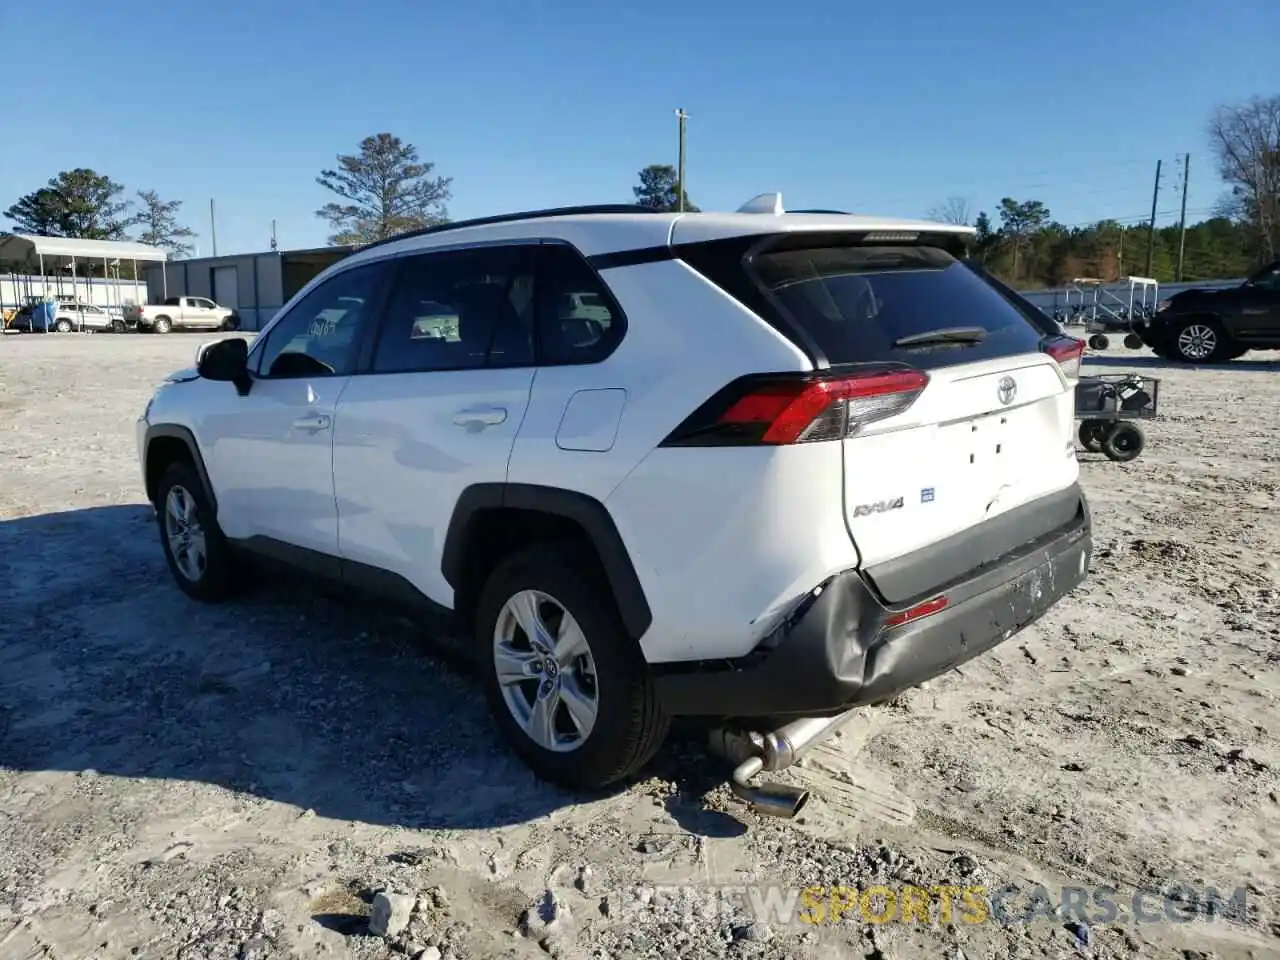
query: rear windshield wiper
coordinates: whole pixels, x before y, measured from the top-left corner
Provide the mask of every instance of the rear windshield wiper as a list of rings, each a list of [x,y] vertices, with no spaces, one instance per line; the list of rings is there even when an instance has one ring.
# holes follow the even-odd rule
[[[899,348],[940,344],[977,344],[984,341],[987,333],[983,327],[965,327],[941,328],[910,335],[899,338],[892,343],[893,348]]]

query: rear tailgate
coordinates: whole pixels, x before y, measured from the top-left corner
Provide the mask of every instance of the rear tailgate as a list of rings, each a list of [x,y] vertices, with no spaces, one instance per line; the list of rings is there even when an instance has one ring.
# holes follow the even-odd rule
[[[844,442],[846,519],[864,565],[871,566],[929,545],[1035,499],[1070,486],[1079,474],[1072,441],[1073,395],[1052,359],[1042,354],[1023,354],[929,370],[928,385],[904,414],[869,425]]]
[[[808,350],[820,369],[826,406],[810,427],[796,431],[792,442],[838,439],[843,447],[844,516],[864,569],[906,556],[1028,503],[1070,488],[1079,478],[1073,443],[1074,389],[1083,343],[1063,337],[1039,316],[928,238],[869,236],[851,231],[779,234],[742,260],[742,270],[758,294],[751,305]],[[1062,525],[1061,510],[1044,510],[1044,531],[1020,522],[1018,532],[1033,538]],[[972,557],[975,568],[995,557]]]

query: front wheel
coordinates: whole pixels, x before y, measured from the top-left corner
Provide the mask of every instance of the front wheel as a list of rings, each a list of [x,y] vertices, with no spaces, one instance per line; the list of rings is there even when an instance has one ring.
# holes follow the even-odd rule
[[[73,331],[73,324],[68,320],[62,319],[55,322],[55,331],[62,333],[69,333]]]
[[[496,722],[517,754],[540,778],[573,789],[597,789],[633,775],[659,750],[670,722],[659,706],[647,666],[635,641],[625,631],[595,559],[571,543],[533,546],[508,558],[492,573],[480,597],[475,624],[480,678]]]
[[[221,601],[231,593],[236,582],[234,564],[230,549],[219,527],[199,476],[191,462],[179,461],[168,466],[157,488],[158,520],[163,551],[172,576],[181,590],[194,599],[209,603]]]
[[[1226,358],[1232,348],[1225,333],[1217,322],[1209,319],[1193,319],[1182,324],[1177,330],[1174,341],[1175,350],[1179,359],[1191,363],[1209,363],[1218,362]]]
[[[1102,450],[1109,459],[1116,462],[1128,462],[1137,458],[1142,452],[1145,446],[1145,437],[1142,431],[1137,425],[1123,421],[1115,424],[1107,434],[1102,443]]]

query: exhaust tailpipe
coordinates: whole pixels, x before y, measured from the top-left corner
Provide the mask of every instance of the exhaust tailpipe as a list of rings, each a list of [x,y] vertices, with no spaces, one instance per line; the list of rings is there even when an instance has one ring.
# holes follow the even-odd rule
[[[712,749],[737,761],[730,785],[734,794],[758,814],[789,819],[795,817],[808,802],[810,795],[807,790],[774,783],[752,784],[752,780],[763,771],[784,769],[794,764],[805,750],[824,739],[852,717],[854,708],[834,717],[804,718],[793,721],[776,730],[765,734],[721,730],[713,731]]]
[[[764,768],[760,757],[752,757],[740,764],[734,771],[731,782],[733,794],[759,815],[790,819],[798,815],[807,803],[811,794],[806,790],[775,783],[763,783],[755,785],[748,782]]]

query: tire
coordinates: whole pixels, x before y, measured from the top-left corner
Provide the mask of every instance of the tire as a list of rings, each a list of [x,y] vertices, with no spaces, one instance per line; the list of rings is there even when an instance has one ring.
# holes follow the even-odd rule
[[[1125,336],[1124,340],[1124,344],[1126,348],[1133,350],[1141,349],[1144,345],[1142,340],[1137,334],[1131,333]]]
[[[55,322],[54,328],[57,332],[64,333],[69,333],[73,331],[73,324],[68,320],[62,319]]]
[[[157,521],[163,551],[171,573],[178,587],[191,598],[208,603],[220,602],[232,594],[236,585],[234,559],[224,536],[218,526],[198,473],[189,461],[182,460],[169,465],[157,487]],[[203,563],[196,557],[202,546]],[[179,545],[185,541],[188,550],[180,550]],[[185,538],[180,533],[184,529],[188,532]]]
[[[480,595],[475,621],[478,674],[497,724],[519,757],[542,779],[574,790],[595,790],[632,776],[654,756],[666,736],[671,721],[659,707],[649,672],[637,644],[626,633],[599,568],[599,562],[572,543],[535,545],[506,558],[491,574]],[[559,611],[567,612],[580,629],[580,649],[589,654],[557,662],[534,651],[514,612],[520,608],[525,623],[532,614],[553,637],[565,622]],[[540,743],[526,728],[533,725],[534,707],[548,676],[556,686],[548,736]],[[595,713],[584,734],[560,694],[572,688],[583,703],[594,701]],[[505,647],[508,664],[521,664],[528,679],[504,684],[499,680],[497,659]],[[558,736],[568,734],[557,746],[545,745]],[[591,712],[579,710],[579,717],[587,718]]]
[[[111,327],[112,332],[119,334],[127,332],[127,326],[123,320],[112,320]]]
[[[153,324],[153,331],[160,334],[166,334],[170,332],[172,328],[172,323],[169,317],[165,316],[161,316],[156,318]]]
[[[1102,451],[1102,446],[1107,430],[1107,425],[1104,421],[1092,420],[1083,420],[1080,424],[1078,432],[1078,438],[1082,447],[1089,452],[1097,453]]]
[[[1098,350],[1104,350],[1108,348],[1109,344],[1109,340],[1107,336],[1103,334],[1094,334],[1089,338],[1088,345],[1091,349]]]
[[[1105,436],[1102,443],[1102,450],[1109,459],[1116,462],[1128,462],[1134,460],[1142,453],[1145,446],[1145,435],[1137,425],[1122,421],[1116,423]]]
[[[1173,341],[1173,348],[1178,359],[1188,363],[1214,363],[1223,361],[1233,348],[1225,332],[1217,321],[1206,318],[1191,318],[1179,325],[1174,334]]]
[[[227,317],[222,323],[220,329],[228,332],[237,330],[239,326],[238,320],[234,317]]]

